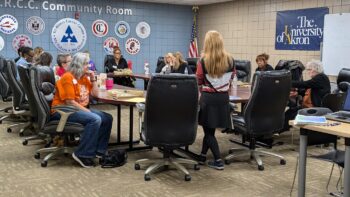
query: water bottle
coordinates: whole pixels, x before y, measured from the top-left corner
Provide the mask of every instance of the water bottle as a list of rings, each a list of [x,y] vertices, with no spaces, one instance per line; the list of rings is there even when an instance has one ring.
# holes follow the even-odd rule
[[[149,63],[147,62],[145,62],[144,66],[145,74],[147,75],[151,74],[150,73]]]
[[[238,75],[234,74],[234,77],[231,83],[231,91],[235,96],[237,92],[237,87],[238,81],[237,76]]]
[[[187,75],[188,75],[188,71],[187,67],[185,67],[184,74]]]

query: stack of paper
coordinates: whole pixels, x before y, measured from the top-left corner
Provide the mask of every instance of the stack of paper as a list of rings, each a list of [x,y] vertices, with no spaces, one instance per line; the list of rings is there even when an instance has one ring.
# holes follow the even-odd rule
[[[294,121],[294,125],[304,125],[308,124],[321,125],[327,124],[327,120],[326,120],[325,116],[308,116],[300,115],[298,114],[295,119]]]

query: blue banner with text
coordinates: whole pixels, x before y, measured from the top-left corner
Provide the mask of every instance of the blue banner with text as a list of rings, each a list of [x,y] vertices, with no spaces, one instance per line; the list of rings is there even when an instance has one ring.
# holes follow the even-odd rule
[[[316,8],[296,10],[282,11],[277,12],[276,24],[275,50],[302,50],[315,51],[320,50],[320,43],[322,42],[323,38],[324,16],[329,13],[329,9],[326,7]]]

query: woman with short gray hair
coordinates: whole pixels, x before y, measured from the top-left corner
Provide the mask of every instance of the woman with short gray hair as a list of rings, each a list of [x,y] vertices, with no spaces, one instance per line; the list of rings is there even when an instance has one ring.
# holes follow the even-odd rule
[[[68,119],[69,122],[75,122],[83,125],[84,129],[81,135],[79,144],[72,156],[80,165],[87,168],[96,166],[93,159],[96,157],[103,157],[106,153],[111,131],[113,119],[110,114],[93,109],[89,109],[89,98],[90,94],[97,95],[98,89],[95,78],[94,73],[89,71],[88,65],[89,61],[89,57],[84,53],[78,53],[73,56],[72,61],[68,67],[67,70],[57,82],[56,85],[56,92],[52,103],[52,107],[59,105],[71,105],[81,110],[70,115]],[[59,120],[61,115],[55,111],[51,116],[51,120]]]
[[[330,82],[328,76],[323,73],[323,65],[321,61],[317,60],[312,60],[307,63],[305,71],[311,79],[304,81],[292,81],[292,87],[296,89],[290,94],[294,97],[300,94],[303,98],[302,104],[302,108],[318,107],[322,107],[322,100],[324,96],[330,93]],[[296,115],[299,108],[294,109],[290,109],[286,111],[285,116],[285,121],[284,130],[288,130],[290,127],[288,121],[294,119]]]

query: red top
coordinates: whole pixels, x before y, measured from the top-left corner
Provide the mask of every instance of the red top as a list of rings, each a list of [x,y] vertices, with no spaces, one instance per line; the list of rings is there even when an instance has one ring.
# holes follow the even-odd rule
[[[58,66],[56,68],[56,74],[60,77],[67,71],[62,67]]]

